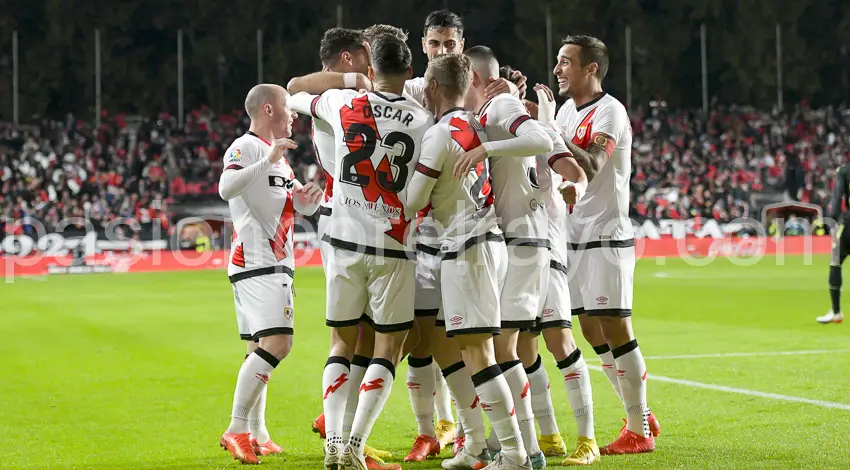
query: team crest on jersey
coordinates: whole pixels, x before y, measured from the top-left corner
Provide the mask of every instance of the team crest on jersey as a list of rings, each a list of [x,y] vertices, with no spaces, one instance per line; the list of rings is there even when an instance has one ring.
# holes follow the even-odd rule
[[[284,310],[284,315],[287,320],[291,321],[293,318],[294,314],[293,309],[289,307],[285,307]]]
[[[587,127],[588,126],[584,125],[578,128],[576,132],[576,137],[579,139],[583,139],[587,131]]]
[[[242,160],[242,153],[240,148],[233,148],[228,154],[227,159],[228,163],[240,163]]]

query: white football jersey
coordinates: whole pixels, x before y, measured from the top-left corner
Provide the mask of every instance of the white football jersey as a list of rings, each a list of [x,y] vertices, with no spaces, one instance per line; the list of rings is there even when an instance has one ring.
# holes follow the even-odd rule
[[[487,162],[481,162],[462,179],[458,180],[453,178],[453,169],[456,162],[463,153],[482,145],[483,132],[480,136],[471,123],[473,118],[469,112],[462,109],[456,109],[445,113],[438,123],[431,127],[426,133],[422,143],[422,155],[416,170],[437,180],[431,194],[431,213],[437,225],[441,228],[440,243],[442,252],[459,252],[469,239],[486,236],[487,233],[500,234],[493,205],[494,201],[489,175]]]
[[[543,126],[552,139],[553,143],[553,151],[549,154],[537,155],[537,162],[539,185],[548,221],[548,235],[551,245],[550,257],[562,265],[566,267],[566,252],[567,246],[566,229],[567,205],[560,194],[558,188],[563,181],[562,177],[549,166],[550,159],[561,154],[571,154],[563,140],[554,129],[548,126]]]
[[[238,196],[228,201],[234,228],[228,272],[228,276],[250,277],[249,272],[261,270],[258,275],[264,271],[281,267],[291,275],[294,269],[293,236],[294,208],[292,194],[295,177],[293,171],[284,158],[272,167],[268,174],[261,177]],[[224,163],[226,171],[247,167],[265,157],[272,144],[250,132],[235,140],[225,152]]]
[[[539,185],[536,156],[520,157],[490,157],[490,172],[495,198],[495,210],[501,228],[508,242],[522,246],[535,246],[548,247],[547,220]],[[485,131],[488,141],[499,141],[514,138],[519,127],[532,120],[522,102],[516,97],[506,94],[502,94],[495,97],[482,107],[478,114],[478,119]]]
[[[426,208],[417,215],[418,220],[416,236],[418,245],[425,245],[426,249],[429,247],[432,252],[438,250],[440,245],[439,236],[439,231],[436,226],[429,208]],[[405,81],[404,96],[413,99],[420,104],[424,106],[424,96],[425,82],[423,77],[418,77]]]
[[[421,105],[425,106],[424,105],[424,96],[425,82],[424,77],[417,77],[406,81],[405,84],[404,93],[408,95]]]
[[[607,94],[603,95],[577,108],[573,100],[568,100],[558,111],[556,121],[565,140],[570,139],[572,143],[583,149],[587,149],[591,142],[604,147],[608,150],[610,157],[590,183],[582,199],[575,205],[567,223],[569,242],[582,244],[597,241],[633,241],[634,234],[629,215],[629,186],[631,171],[632,130],[626,109],[618,100]]]
[[[335,144],[333,132],[333,128],[327,123],[318,119],[312,119],[312,138],[317,159],[323,171],[325,181],[324,196],[322,206],[329,208],[332,206],[333,193],[333,178],[335,167]]]
[[[405,188],[419,159],[422,136],[433,123],[433,118],[422,106],[402,96],[377,92],[362,93],[352,90],[329,90],[317,97],[298,93],[290,98],[292,109],[302,113],[305,107],[313,116],[330,124],[334,132],[333,215],[327,226],[324,239],[334,247],[391,257],[406,257],[406,238],[413,214],[407,214],[398,194]]]

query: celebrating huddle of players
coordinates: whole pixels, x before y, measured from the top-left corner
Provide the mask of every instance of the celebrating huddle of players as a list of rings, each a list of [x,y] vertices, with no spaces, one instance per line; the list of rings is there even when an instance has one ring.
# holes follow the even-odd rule
[[[559,95],[570,98],[556,113],[553,93],[546,86],[536,85],[537,104],[524,100],[525,80],[521,73],[500,66],[491,49],[481,46],[465,49],[461,18],[445,10],[428,15],[421,44],[430,61],[423,77],[413,78],[406,32],[381,24],[362,31],[335,28],[326,32],[320,48],[323,71],[290,80],[286,88],[259,84],[245,98],[252,129],[229,147],[220,184],[221,197],[229,202],[235,230],[228,273],[233,289],[240,335],[250,345],[236,382],[231,423],[220,443],[243,463],[259,463],[259,456],[280,452],[264,425],[266,388],[272,371],[291,349],[293,329],[293,212],[320,213],[318,231],[327,287],[326,321],[331,331],[331,347],[322,378],[323,413],[313,427],[324,436],[326,469],[400,468],[399,464],[385,464],[366,442],[392,388],[398,361],[408,357],[407,383],[419,432],[406,461],[420,461],[440,453],[446,442],[434,433],[435,362],[456,405],[459,424],[452,457],[441,463],[445,469],[544,469],[547,455],[566,455],[563,465],[589,465],[603,455],[653,452],[660,426],[646,404],[646,367],[631,328],[635,237],[628,217],[631,129],[624,105],[601,90],[609,61],[604,43],[590,36],[569,36],[562,42],[555,69]],[[571,320],[575,315],[625,408],[627,421],[616,441],[599,449],[594,436],[593,406],[588,367],[574,341]],[[282,153],[296,144],[289,139],[294,112],[312,116],[314,146],[327,183],[324,189],[297,182]],[[537,349],[540,334],[561,371],[578,430],[577,446],[568,453],[555,420],[547,376]],[[492,425],[491,437],[485,438],[484,414]]]

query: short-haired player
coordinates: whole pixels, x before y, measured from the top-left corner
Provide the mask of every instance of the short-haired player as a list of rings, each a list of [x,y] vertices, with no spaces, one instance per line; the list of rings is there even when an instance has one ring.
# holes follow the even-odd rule
[[[295,114],[290,110],[288,93],[280,86],[268,84],[254,86],[247,94],[245,108],[251,120],[249,131],[234,141],[225,153],[224,169],[219,182],[219,195],[228,202],[234,226],[234,235],[228,267],[228,275],[233,290],[240,338],[248,342],[248,354],[239,371],[233,402],[231,422],[219,445],[230,451],[234,458],[244,463],[259,463],[258,456],[281,452],[281,448],[271,440],[264,422],[267,388],[273,370],[288,354],[291,348],[294,320],[292,285],[294,275],[293,232],[294,210],[308,214],[316,212],[322,191],[311,183],[302,186],[283,157],[285,149],[295,148],[296,144],[289,139]]]

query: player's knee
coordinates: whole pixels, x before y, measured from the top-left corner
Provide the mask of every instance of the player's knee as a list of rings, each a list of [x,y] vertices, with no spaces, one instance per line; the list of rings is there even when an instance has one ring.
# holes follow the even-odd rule
[[[536,361],[538,356],[537,339],[537,335],[527,332],[521,332],[517,344],[517,351],[519,358],[522,362],[524,367],[531,367]]]
[[[544,341],[548,350],[556,359],[560,360],[569,356],[577,347],[571,330],[567,328],[551,328],[543,331]]]
[[[629,342],[634,339],[630,318],[628,317],[608,317],[604,316],[599,318],[600,323],[605,342],[613,349]],[[599,343],[590,343],[593,344],[601,344]]]
[[[841,266],[830,266],[829,279],[829,287],[836,289],[840,289],[843,283]]]
[[[291,350],[293,342],[292,339],[292,335],[282,334],[260,338],[259,347],[271,354],[280,361],[287,357]]]
[[[589,344],[601,344],[605,342],[605,338],[602,332],[601,327],[596,319],[590,317],[586,314],[579,315],[579,319],[583,336]]]

